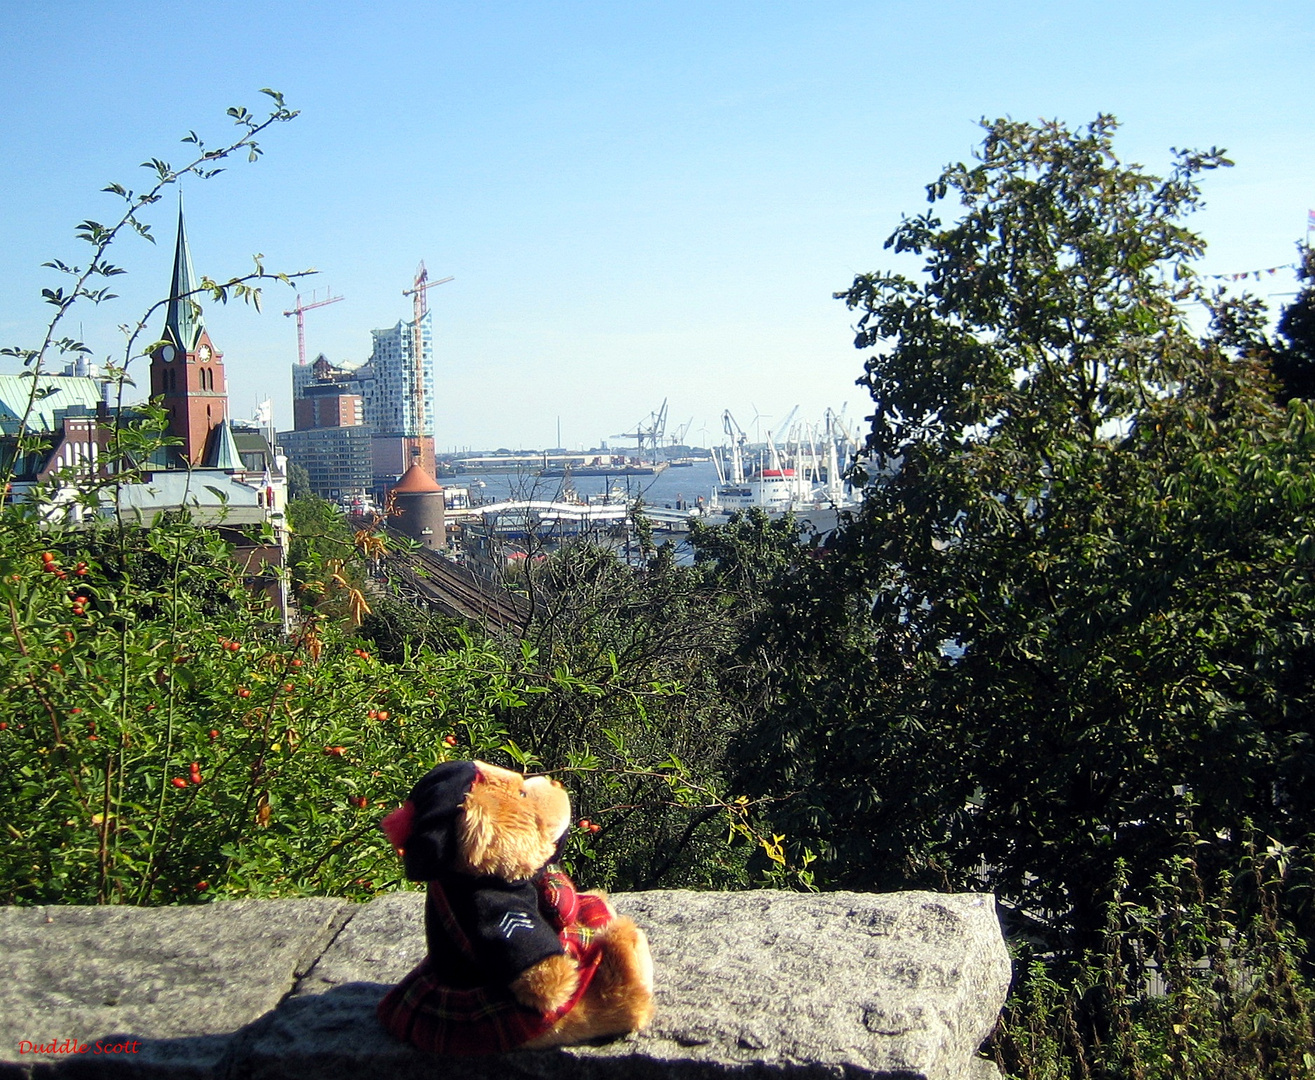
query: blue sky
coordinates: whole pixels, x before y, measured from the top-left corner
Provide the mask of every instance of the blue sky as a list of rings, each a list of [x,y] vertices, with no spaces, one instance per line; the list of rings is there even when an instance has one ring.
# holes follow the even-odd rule
[[[347,298],[307,316],[308,352],[361,361],[369,352],[369,331],[409,316],[403,293],[422,257],[433,277],[456,276],[431,293],[440,362],[439,447],[549,446],[587,446],[628,429],[669,398],[671,423],[718,434],[722,408],[767,427],[797,404],[808,419],[847,402],[850,417],[865,413],[849,312],[830,296],[861,272],[895,265],[881,244],[904,212],[917,213],[939,168],[972,153],[979,117],[1058,118],[1077,126],[1103,110],[1121,118],[1121,156],[1162,170],[1172,147],[1227,147],[1238,167],[1207,179],[1208,207],[1194,222],[1210,242],[1202,273],[1234,273],[1290,263],[1315,199],[1315,98],[1310,91],[1315,5],[1306,0],[1271,3],[960,3],[705,1],[250,4],[7,3],[0,29],[7,63],[0,71],[0,343],[27,344],[40,336],[45,259],[79,257],[72,226],[113,212],[106,182],[143,183],[138,161],[185,158],[178,138],[191,128],[216,145],[230,129],[223,110],[234,104],[261,107],[260,86],[277,87],[303,115],[265,138],[266,157],[185,189],[196,269],[216,277],[243,272],[256,251],[275,269],[319,269],[315,283]],[[272,396],[280,426],[290,426],[290,367],[297,353],[291,290],[269,288],[264,312],[208,306],[205,320],[226,358],[235,415]],[[83,335],[102,354],[114,352],[117,328],[167,288],[174,199],[158,207],[159,245],[124,241],[119,302],[82,315]],[[1252,286],[1264,296],[1294,288],[1287,271]]]

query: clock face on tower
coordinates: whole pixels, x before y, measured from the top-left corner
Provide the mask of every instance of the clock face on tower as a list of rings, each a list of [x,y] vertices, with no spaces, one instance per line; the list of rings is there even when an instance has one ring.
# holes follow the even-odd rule
[[[206,343],[202,343],[197,351],[198,358],[202,363],[207,362],[211,359],[212,353],[211,347]]]

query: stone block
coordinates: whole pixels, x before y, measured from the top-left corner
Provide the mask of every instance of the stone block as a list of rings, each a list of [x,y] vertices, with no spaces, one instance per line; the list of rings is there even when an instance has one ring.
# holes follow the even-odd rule
[[[0,1077],[213,1077],[217,1080],[361,1080],[563,1078],[698,1080],[729,1076],[974,1080],[995,1075],[994,1067],[974,1054],[997,1020],[1011,972],[992,898],[975,895],[669,891],[618,895],[614,903],[647,930],[654,953],[658,1001],[657,1018],[646,1032],[599,1045],[485,1058],[432,1058],[390,1038],[374,1020],[374,1005],[423,955],[423,895],[397,892],[361,907],[330,900],[231,902],[190,909],[46,908],[0,910],[0,954],[13,974],[0,991]],[[106,1037],[138,1041],[135,1053],[17,1055],[18,1041],[51,1038],[90,1041]]]

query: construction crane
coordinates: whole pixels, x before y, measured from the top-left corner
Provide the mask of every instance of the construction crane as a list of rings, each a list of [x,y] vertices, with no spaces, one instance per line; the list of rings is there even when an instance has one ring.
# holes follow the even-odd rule
[[[302,366],[306,365],[304,322],[304,312],[343,300],[343,296],[328,296],[322,300],[316,300],[314,292],[310,303],[303,304],[300,294],[296,295],[296,302],[293,309],[282,313],[287,317],[296,315],[296,321],[298,340],[298,365]]]
[[[452,281],[455,277],[451,276],[430,282],[423,259],[418,266],[412,289],[402,291],[402,296],[412,296],[414,309],[413,338],[413,359],[415,376],[413,394],[415,441],[411,456],[420,458],[421,467],[427,464],[431,476],[436,470],[436,462],[424,462],[424,429],[426,409],[423,360],[423,338],[422,321],[428,310],[427,293],[430,288]]]

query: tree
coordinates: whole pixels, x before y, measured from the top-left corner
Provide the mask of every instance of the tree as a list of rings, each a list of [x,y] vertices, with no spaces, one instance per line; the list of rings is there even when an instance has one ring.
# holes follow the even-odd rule
[[[1101,935],[1110,887],[1127,865],[1127,896],[1143,895],[1177,849],[1188,817],[1203,836],[1202,866],[1238,858],[1246,818],[1284,842],[1298,842],[1310,822],[1312,685],[1307,653],[1315,610],[1305,518],[1312,503],[1312,412],[1275,408],[1266,368],[1216,335],[1201,341],[1189,327],[1183,305],[1202,298],[1190,264],[1205,244],[1181,222],[1200,202],[1200,175],[1229,163],[1220,151],[1178,152],[1163,180],[1116,158],[1114,119],[1100,116],[1084,130],[1001,120],[989,123],[976,163],[949,166],[927,189],[932,210],[901,222],[886,247],[923,257],[923,275],[862,274],[841,297],[859,313],[857,347],[872,350],[862,380],[876,403],[867,450],[894,471],[754,630],[777,659],[768,711],[730,756],[745,763],[738,778],[749,791],[793,793],[776,814],[779,831],[821,848],[820,872],[837,885],[911,881],[992,888],[1049,948],[1080,953]],[[938,215],[947,202],[961,214],[948,224]]]
[[[1297,297],[1283,312],[1278,325],[1281,342],[1274,351],[1271,367],[1280,384],[1285,401],[1292,397],[1315,399],[1315,249],[1302,245],[1301,250],[1301,265],[1297,275],[1304,284]]]
[[[291,499],[295,499],[313,495],[309,473],[305,467],[294,461],[289,461],[287,470],[288,480],[288,494]]]

